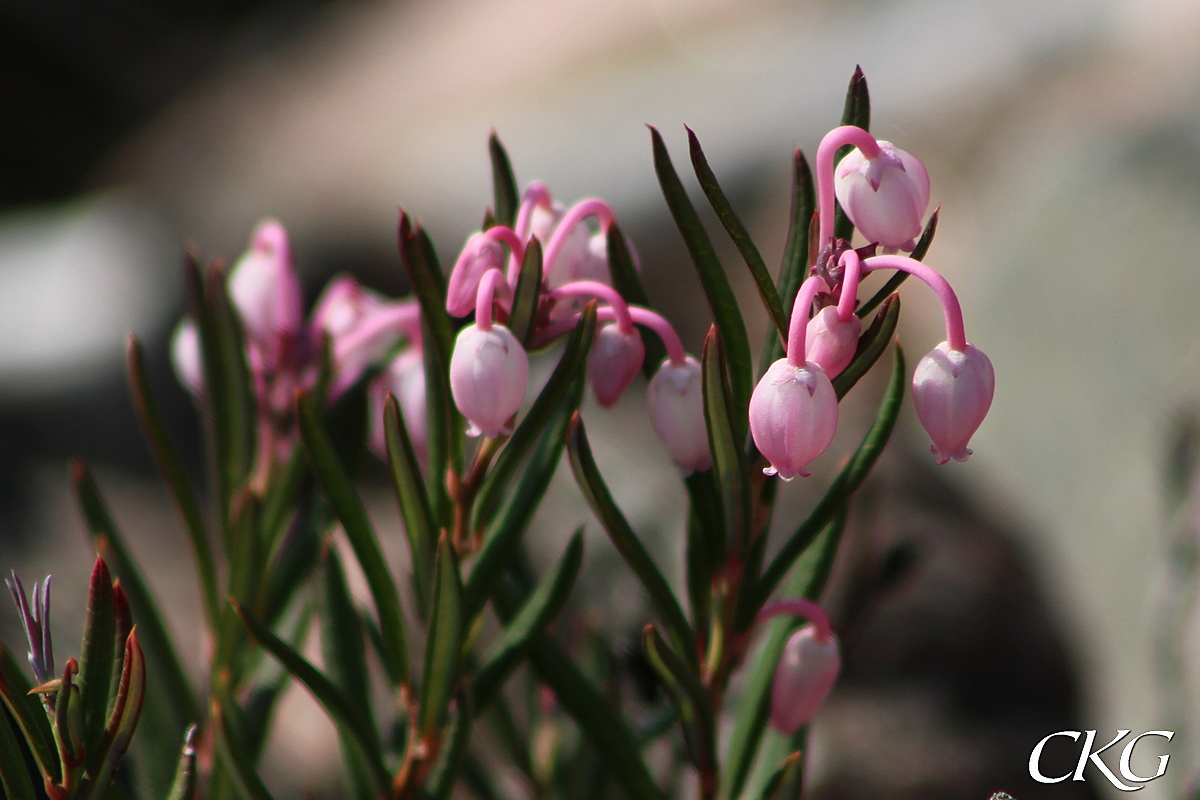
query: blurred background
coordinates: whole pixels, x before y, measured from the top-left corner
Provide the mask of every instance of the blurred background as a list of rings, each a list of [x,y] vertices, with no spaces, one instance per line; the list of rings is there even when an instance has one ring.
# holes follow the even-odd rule
[[[1004,750],[920,693],[888,696],[888,679],[945,654],[922,639],[885,636],[944,622],[949,639],[975,638],[978,681],[962,691],[994,701],[975,714],[987,722],[1015,691],[1033,714],[1011,729],[1005,759],[1018,778],[1036,739],[1057,730],[1176,730],[1171,769],[1144,796],[1173,796],[1193,779],[1200,712],[1196,625],[1163,617],[1178,612],[1189,581],[1171,554],[1200,532],[1163,499],[1179,418],[1200,401],[1200,262],[1200,5],[1191,0],[616,0],[209,0],[111,2],[0,0],[0,567],[56,575],[56,608],[81,608],[89,553],[69,491],[66,460],[80,454],[95,467],[163,595],[177,600],[176,631],[201,659],[189,560],[179,560],[181,535],[130,410],[121,367],[125,332],[141,336],[177,435],[196,459],[196,421],[166,361],[166,340],[181,311],[180,252],[190,242],[207,255],[237,256],[257,219],[274,215],[288,227],[310,300],[332,273],[347,270],[390,294],[404,290],[393,234],[401,205],[428,226],[448,263],[491,200],[486,138],[493,127],[507,146],[520,182],[542,179],[563,202],[592,194],[607,198],[639,251],[650,296],[696,352],[709,319],[653,175],[646,122],[661,128],[682,174],[688,172],[683,124],[690,125],[770,264],[782,253],[792,147],[811,152],[839,118],[848,76],[861,63],[871,87],[874,132],[924,160],[943,214],[928,262],[952,280],[962,298],[970,338],[990,355],[997,371],[997,397],[968,462],[935,469],[909,410],[872,497],[884,498],[858,518],[863,546],[839,565],[842,614],[872,607],[877,634],[866,642],[817,742],[830,796],[933,794],[937,779],[976,793],[975,777],[953,780]],[[682,489],[648,428],[637,396],[610,413],[592,407],[598,456],[630,512],[675,567]],[[317,714],[271,751],[272,780],[322,793],[335,758],[334,736]],[[873,551],[898,537],[928,557],[908,588],[864,587],[862,575],[883,569]],[[910,362],[942,338],[934,299],[910,284],[904,291]],[[587,513],[566,475],[539,527],[553,552]],[[616,593],[622,569],[601,535],[589,531],[589,590]],[[717,225],[708,225],[747,305],[758,302]],[[617,604],[612,635],[636,631],[643,612]],[[62,641],[77,639],[79,622],[61,613]],[[811,488],[785,487],[798,515]],[[974,616],[964,598],[979,596],[992,616]],[[11,642],[16,615],[4,611],[0,623]],[[1058,796],[1085,789],[1071,782],[1053,788]],[[886,660],[907,647],[915,660]]]

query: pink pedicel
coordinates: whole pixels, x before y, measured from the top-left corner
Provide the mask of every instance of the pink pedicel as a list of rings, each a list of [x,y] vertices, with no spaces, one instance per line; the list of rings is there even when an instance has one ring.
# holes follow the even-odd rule
[[[170,347],[172,363],[177,377],[183,386],[197,396],[204,395],[204,381],[203,364],[198,331],[194,323],[186,318],[179,323],[171,338]]]
[[[968,448],[969,440],[984,420],[993,399],[995,379],[992,364],[983,352],[968,343],[963,350],[953,350],[947,342],[943,342],[920,360],[913,374],[913,401],[918,418],[933,441],[931,450],[940,465],[952,459],[965,462],[972,451]]]
[[[589,360],[588,376],[598,402],[605,408],[615,405],[640,371],[645,357],[645,348],[640,333],[631,326],[628,331],[623,332],[620,325],[615,322],[601,326],[596,333]]]
[[[775,728],[785,734],[793,734],[810,721],[825,700],[837,679],[841,665],[838,643],[832,632],[828,617],[823,608],[814,602],[799,597],[774,602],[766,606],[757,614],[756,621],[760,624],[777,616],[790,615],[805,617],[813,624],[794,632],[787,642],[776,668],[772,689],[770,720]]]
[[[764,471],[768,475],[777,474],[787,482],[797,475],[808,477],[807,465],[827,449],[836,432],[838,420],[838,399],[828,376],[818,363],[805,359],[807,319],[815,294],[826,285],[820,277],[812,276],[803,283],[794,303],[789,328],[787,356],[773,363],[756,386],[749,403],[749,425],[756,447],[770,464]]]
[[[877,242],[883,247],[912,250],[923,226],[923,217],[929,201],[930,185],[928,173],[918,160],[887,142],[879,141],[881,155],[867,159],[859,148],[852,151],[836,166],[834,183],[836,198],[849,218],[868,241]]]
[[[475,308],[476,300],[482,278],[490,269],[500,269],[504,267],[504,251],[502,245],[507,243],[515,261],[519,264],[524,254],[523,242],[512,229],[502,226],[496,226],[485,231],[475,233],[470,236],[458,258],[448,280],[446,309],[454,317],[465,317]]]
[[[647,389],[647,407],[652,426],[676,462],[686,474],[709,469],[712,465],[704,411],[701,365],[693,358],[687,355],[682,361],[666,360],[651,380]]]
[[[806,359],[820,366],[831,380],[843,371],[853,359],[857,349],[858,340],[861,333],[861,321],[853,312],[845,320],[841,319],[836,306],[829,306],[822,309],[807,323],[806,340]]]
[[[276,367],[289,340],[294,342],[300,333],[303,317],[301,286],[292,264],[289,241],[285,229],[276,220],[265,220],[258,225],[252,237],[250,249],[231,267],[228,284],[231,298],[241,317],[251,344],[259,349],[268,369]]]

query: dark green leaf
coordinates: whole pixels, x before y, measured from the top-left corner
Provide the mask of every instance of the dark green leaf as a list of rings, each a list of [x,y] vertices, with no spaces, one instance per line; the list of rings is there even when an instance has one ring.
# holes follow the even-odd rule
[[[723,343],[717,330],[714,326],[707,335],[702,352],[702,379],[704,394],[704,409],[715,479],[719,489],[726,530],[737,551],[738,559],[743,555],[741,550],[749,540],[751,505],[748,469],[742,458],[742,445],[746,438],[746,417],[732,407]],[[723,550],[713,554],[718,563],[724,559]]]
[[[26,677],[21,665],[8,648],[0,642],[0,696],[30,749],[40,770],[56,784],[62,779],[52,731],[45,710],[38,696],[29,694],[33,687]]]
[[[614,287],[629,304],[650,308],[651,304],[644,288],[629,246],[618,226],[614,222],[608,229],[606,236],[606,247],[609,266]],[[643,376],[648,380],[653,376],[666,356],[665,346],[657,333],[649,327],[638,325],[645,347],[645,355],[642,367]]]
[[[855,356],[849,365],[833,379],[833,385],[839,400],[866,374],[882,354],[894,336],[899,319],[901,305],[899,295],[891,295],[868,328],[859,339]]]
[[[856,66],[848,87],[841,125],[853,125],[869,131],[870,121],[870,108],[869,93],[866,79],[860,67]],[[834,236],[838,238],[849,240],[853,231],[853,225],[839,205],[835,212]],[[844,146],[835,153],[834,164],[839,163],[853,148],[849,146]]]
[[[111,576],[103,559],[98,557],[91,575],[80,662],[80,672],[77,680],[82,706],[84,752],[92,752],[98,744],[106,728],[114,662],[116,658],[116,611]]]
[[[194,724],[186,732],[180,759],[171,788],[166,800],[194,800],[196,792],[197,783],[195,739],[198,727]]]
[[[718,218],[745,261],[755,282],[761,299],[781,339],[786,339],[788,323],[775,285],[760,253],[726,197],[708,163],[695,133],[688,127],[689,145],[692,165],[702,188]]]
[[[214,701],[211,717],[218,753],[230,776],[235,783],[239,800],[274,800],[256,770],[253,763],[248,757],[248,751],[242,737],[242,733],[236,719],[236,710],[231,699],[227,699],[222,702]]]
[[[360,617],[350,593],[342,566],[336,552],[330,546],[323,555],[319,615],[323,662],[331,680],[351,704],[362,710],[367,722],[373,726],[371,712],[372,702],[368,669],[365,654],[365,635]]]
[[[477,671],[472,688],[472,695],[477,709],[484,709],[525,655],[532,636],[542,632],[563,606],[578,574],[583,554],[582,528],[574,534],[556,568],[545,576],[526,600],[513,620],[487,652],[483,666]]]
[[[533,331],[542,289],[542,249],[540,241],[532,237],[525,252],[515,291],[509,323],[510,329],[517,340],[527,344]]]
[[[801,772],[801,754],[798,750],[787,757],[779,768],[767,781],[760,796],[760,800],[781,800],[783,790],[791,783],[798,780]]]
[[[129,600],[155,679],[163,683],[177,730],[171,734],[175,737],[181,737],[186,727],[199,719],[193,693],[158,606],[106,506],[93,477],[83,462],[76,460],[72,466],[72,476],[78,498],[94,546],[118,578]]]
[[[389,466],[409,546],[418,604],[423,614],[431,597],[433,578],[433,565],[438,529],[433,518],[433,514],[406,423],[395,398],[389,393],[384,411],[384,430]]]
[[[423,737],[436,736],[444,724],[453,690],[458,677],[465,623],[461,580],[456,554],[447,534],[443,534],[439,541],[435,565],[436,576],[430,625],[426,649],[425,667],[422,679],[418,728]]]
[[[857,309],[856,313],[861,319],[898,289],[901,284],[908,278],[910,273],[898,270],[874,295]],[[940,206],[933,212],[923,232],[910,256],[915,260],[921,261],[927,253],[936,232]]]
[[[715,770],[715,740],[716,733],[713,710],[708,693],[695,669],[676,654],[668,647],[652,624],[648,624],[643,628],[642,645],[647,658],[675,699],[693,762],[702,774],[712,774]]]
[[[264,624],[235,603],[235,609],[252,636],[266,650],[298,681],[308,690],[330,717],[359,747],[369,766],[381,792],[389,785],[389,777],[383,765],[382,750],[376,731],[369,721],[338,687],[298,652],[268,629]]]
[[[901,348],[896,346],[891,380],[874,422],[847,465],[842,470],[807,518],[788,539],[762,575],[752,593],[755,602],[743,608],[739,618],[739,629],[744,630],[800,555],[820,532],[833,518],[866,478],[887,443],[899,414],[905,387],[905,360]]]
[[[713,578],[721,565],[725,548],[724,519],[720,496],[712,470],[693,471],[683,479],[689,496],[685,551],[686,571],[689,603],[695,630],[708,631]]]
[[[581,491],[615,547],[647,592],[651,602],[661,619],[673,644],[694,665],[697,655],[694,635],[673,591],[616,504],[595,463],[581,418],[575,413],[568,432],[568,448],[572,469]]]
[[[403,617],[397,590],[376,536],[361,500],[336,456],[307,399],[300,397],[297,406],[301,435],[317,478],[352,547],[364,574],[375,605],[386,650],[387,672],[408,682],[408,656]]]
[[[101,741],[96,751],[89,759],[89,772],[97,776],[90,790],[90,797],[98,800],[104,796],[128,747],[139,720],[145,696],[146,686],[146,665],[135,627],[126,640],[121,681],[116,700]]]
[[[472,700],[469,691],[461,690],[456,694],[456,712],[449,744],[430,780],[430,800],[448,800],[466,760],[473,725],[474,715]]]
[[[727,356],[736,411],[744,414],[748,404],[753,382],[751,354],[744,323],[727,276],[671,162],[669,154],[659,132],[650,126],[656,173],[669,209],[683,237],[701,281],[717,327],[727,348]]]
[[[36,800],[33,783],[28,773],[21,749],[4,712],[0,710],[0,786],[4,791],[4,796],[10,800]]]
[[[506,150],[494,130],[490,134],[488,144],[492,170],[495,216],[497,223],[511,228],[515,222],[519,205],[519,195],[517,183]]]
[[[801,284],[808,274],[810,263],[810,245],[815,236],[811,230],[816,204],[815,192],[812,173],[802,151],[796,147],[793,160],[792,190],[788,234],[781,264],[778,284],[782,310],[786,318],[790,319],[795,297]],[[783,342],[774,330],[768,332],[759,371],[764,374],[769,365],[783,356]]]
[[[217,620],[217,590],[216,571],[210,544],[204,526],[199,505],[190,485],[181,460],[168,434],[157,403],[151,391],[141,346],[136,338],[130,334],[127,343],[127,365],[131,390],[140,421],[168,488],[181,516],[193,550],[200,585],[202,602],[210,630]]]
[[[478,528],[494,517],[504,492],[516,473],[518,467],[534,443],[545,431],[551,417],[561,415],[564,402],[578,378],[586,372],[587,360],[595,330],[595,303],[589,303],[584,309],[579,322],[573,330],[558,364],[544,387],[496,459],[480,488],[475,505],[474,523]]]

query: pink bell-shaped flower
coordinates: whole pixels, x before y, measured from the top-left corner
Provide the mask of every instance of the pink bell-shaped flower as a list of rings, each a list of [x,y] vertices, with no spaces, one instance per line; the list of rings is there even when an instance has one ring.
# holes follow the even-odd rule
[[[678,465],[687,473],[709,469],[712,465],[704,409],[701,365],[688,355],[681,363],[664,362],[649,383],[647,390],[648,412],[652,426]]]
[[[198,331],[194,323],[189,319],[184,318],[178,325],[172,336],[170,344],[171,359],[178,379],[187,389],[197,396],[204,395],[204,380],[203,363]]]
[[[778,475],[787,482],[797,475],[808,477],[807,465],[827,449],[835,434],[838,420],[838,401],[830,380],[822,368],[810,360],[802,367],[794,366],[785,357],[773,363],[755,388],[749,403],[749,425],[755,445],[771,465],[764,472]]]
[[[386,459],[387,454],[383,416],[386,398],[389,392],[396,397],[414,451],[419,459],[425,459],[428,447],[427,407],[424,365],[421,348],[412,347],[397,356],[370,387],[371,419],[370,446],[381,459]]]
[[[967,445],[987,414],[993,399],[995,380],[992,364],[983,352],[968,343],[963,350],[954,350],[944,341],[920,360],[914,372],[913,381],[914,406],[919,420],[934,442],[931,449],[940,465],[952,458],[958,461],[966,461],[971,452]]]
[[[468,434],[495,437],[504,430],[509,420],[518,410],[525,396],[529,371],[528,357],[523,347],[504,325],[494,324],[484,329],[473,323],[459,332],[451,359],[449,375],[453,398],[458,409],[472,425]]]
[[[836,638],[831,635],[821,636],[813,626],[805,626],[793,634],[787,642],[776,669],[772,689],[770,713],[771,725],[784,734],[794,734],[813,717],[831,690],[839,674],[841,661]]]
[[[631,329],[629,333],[622,333],[617,323],[610,323],[603,326],[597,331],[590,356],[588,374],[598,402],[605,408],[613,406],[636,377],[642,366],[645,355],[644,343],[636,328]]]
[[[303,318],[301,286],[292,264],[289,241],[285,229],[276,220],[266,220],[259,224],[252,237],[251,247],[231,268],[228,285],[231,298],[241,317],[251,344],[260,350],[269,369],[276,366],[289,339],[294,341],[300,332]]]
[[[922,229],[922,220],[929,201],[930,187],[928,172],[918,160],[887,142],[879,140],[880,156],[866,159],[858,148],[854,149],[837,165],[834,176],[835,195],[847,215],[865,238],[884,247],[911,250]]]
[[[483,275],[491,269],[504,267],[504,251],[501,242],[486,232],[476,232],[469,237],[449,277],[447,288],[446,309],[454,317],[465,317],[475,309],[477,291]]]
[[[861,320],[852,312],[845,321],[840,320],[837,306],[827,306],[819,311],[807,324],[806,337],[806,359],[819,365],[831,380],[843,371],[854,358],[861,330]]]

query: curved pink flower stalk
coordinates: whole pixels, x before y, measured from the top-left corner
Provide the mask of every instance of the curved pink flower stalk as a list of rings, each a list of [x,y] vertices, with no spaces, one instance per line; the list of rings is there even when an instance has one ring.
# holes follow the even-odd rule
[[[535,209],[540,208],[551,209],[553,205],[552,195],[544,184],[540,182],[533,182],[528,186],[523,194],[513,229],[522,241],[527,240],[531,234],[532,216]]]
[[[807,465],[827,449],[835,434],[838,420],[838,400],[829,378],[821,366],[805,358],[808,315],[817,291],[828,287],[819,276],[810,276],[801,286],[793,305],[788,334],[787,356],[773,363],[756,386],[751,398],[748,411],[751,434],[757,448],[770,464],[763,471],[769,475],[777,474],[786,482],[798,475],[808,477]]]
[[[599,220],[602,232],[606,232],[614,221],[613,209],[605,201],[595,198],[591,198],[580,201],[566,211],[555,227],[545,248],[543,264],[543,278],[548,282],[551,273],[562,252],[565,244],[577,225],[590,216],[595,216]],[[585,239],[582,253],[574,254],[577,258],[587,256],[587,243]]]
[[[986,417],[994,395],[995,377],[991,362],[983,352],[966,341],[960,303],[948,282],[936,271],[916,260],[898,255],[885,255],[866,259],[863,263],[864,271],[895,269],[910,273],[930,286],[941,302],[945,319],[947,339],[922,358],[914,371],[913,388],[914,407],[921,423],[933,441],[931,449],[938,463],[943,464],[950,460],[965,461],[972,452],[968,446],[970,439]]]
[[[511,302],[511,291],[501,270],[495,267],[483,275],[476,298],[476,321],[462,329],[457,337],[449,369],[450,384],[455,404],[471,424],[467,434],[494,437],[505,431],[509,419],[516,413],[523,401],[528,381],[529,363],[525,350],[508,328],[494,321],[492,310],[494,295],[498,292]]]
[[[474,306],[482,277],[490,270],[503,267],[503,244],[507,244],[518,265],[524,256],[524,242],[512,229],[505,226],[495,226],[487,230],[474,233],[469,238],[458,258],[448,280],[446,307],[451,316],[461,317],[466,316]]]
[[[829,247],[833,236],[834,212],[834,160],[837,150],[846,145],[856,147],[867,158],[877,158],[882,152],[876,139],[869,133],[861,128],[851,125],[844,125],[829,131],[823,138],[818,147],[816,157],[816,170],[818,197],[818,213],[819,229],[818,250],[822,251]]]
[[[839,262],[844,268],[838,305],[823,308],[807,322],[805,357],[823,368],[831,380],[843,371],[853,359],[857,349],[858,339],[861,332],[861,321],[854,312],[857,302],[857,294],[861,271],[860,260],[857,252],[848,249],[841,257]]]
[[[589,378],[598,402],[606,408],[614,405],[635,378],[644,361],[645,349],[641,336],[634,327],[628,305],[618,292],[605,284],[594,281],[575,281],[550,292],[546,296],[551,303],[565,297],[594,296],[608,303],[616,321],[603,325],[597,330],[592,346],[588,369]]]
[[[795,733],[813,717],[828,695],[840,672],[840,654],[837,639],[833,636],[827,615],[818,604],[802,599],[787,599],[765,606],[756,617],[759,623],[783,614],[802,616],[813,624],[797,631],[789,638],[776,669],[772,689],[770,720],[775,728],[785,734]]]

